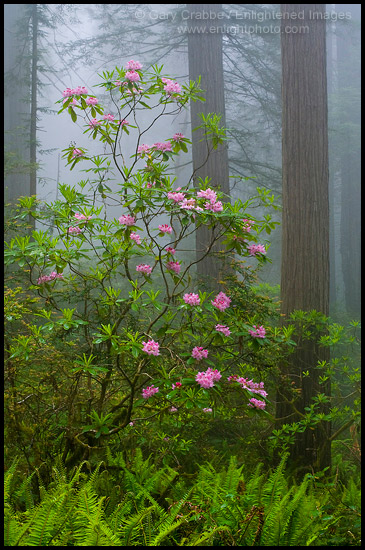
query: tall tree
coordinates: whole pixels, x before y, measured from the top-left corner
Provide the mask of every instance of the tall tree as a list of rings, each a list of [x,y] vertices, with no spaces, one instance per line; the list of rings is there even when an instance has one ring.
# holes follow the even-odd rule
[[[328,140],[327,109],[325,4],[281,4],[283,18],[281,39],[282,51],[282,154],[283,190],[281,288],[282,312],[286,319],[295,310],[316,310],[328,316],[329,311],[329,210],[328,187]],[[278,393],[277,416],[282,423],[299,420],[317,393],[323,392],[323,387],[318,384],[319,372],[316,368],[318,361],[329,360],[329,348],[320,348],[315,341],[303,340],[298,343],[295,353],[291,355],[287,376],[301,390],[295,404],[298,413],[294,413],[288,395],[282,388]],[[298,435],[291,455],[300,465],[322,469],[330,464],[329,423],[323,423]],[[304,29],[298,33],[298,27]],[[303,375],[308,370],[309,376]]]
[[[189,76],[191,80],[196,80],[201,76],[201,86],[205,93],[205,100],[204,104],[195,102],[191,102],[191,127],[193,129],[203,124],[199,114],[216,113],[221,116],[220,125],[225,127],[225,108],[222,45],[222,35],[218,28],[220,23],[217,14],[222,13],[222,4],[187,4],[187,11],[190,13],[188,31],[188,44]],[[214,151],[204,137],[204,130],[192,131],[192,153],[194,174],[195,178],[211,178],[210,187],[218,187],[229,197],[230,192],[229,183],[228,152],[226,143],[220,145]],[[204,226],[198,229],[196,236],[197,260],[204,256],[204,260],[198,264],[198,277],[203,279],[205,284],[212,287],[217,286],[217,282],[225,274],[219,269],[220,265],[228,266],[217,261],[216,253],[220,250],[219,241],[210,249],[211,242],[215,237],[214,231]],[[203,14],[209,14],[209,18],[203,18]]]

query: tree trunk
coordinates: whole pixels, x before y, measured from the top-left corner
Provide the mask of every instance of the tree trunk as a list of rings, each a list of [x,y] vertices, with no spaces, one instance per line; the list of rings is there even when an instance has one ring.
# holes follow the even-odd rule
[[[187,4],[187,9],[190,13],[188,35],[189,78],[194,81],[201,75],[201,86],[205,91],[205,103],[191,102],[191,125],[193,129],[202,123],[198,113],[216,113],[221,115],[220,125],[225,127],[225,106],[222,49],[222,35],[219,31],[220,22],[213,14],[222,13],[222,6],[218,4]],[[195,178],[211,178],[210,187],[216,187],[229,196],[230,192],[229,184],[228,151],[226,144],[221,145],[208,156],[208,147],[206,142],[203,138],[203,132],[199,130],[192,133],[192,145],[193,167]],[[218,261],[215,255],[221,248],[218,241],[210,252],[197,266],[198,277],[210,288],[217,288],[218,282],[228,271],[228,267],[226,263]],[[197,229],[196,238],[197,260],[205,254],[214,236],[211,229],[204,227]],[[194,14],[210,14],[208,19],[198,18]],[[195,29],[202,32],[191,32]]]
[[[31,107],[30,130],[30,161],[31,165],[30,178],[30,195],[35,195],[37,191],[36,180],[37,176],[36,165],[37,130],[37,63],[38,53],[37,49],[38,31],[38,17],[37,4],[34,4],[32,10],[32,60],[31,83]]]
[[[313,13],[325,14],[325,4],[282,4],[282,13],[291,16],[283,19],[281,39],[282,51],[282,137],[283,191],[281,288],[282,312],[286,321],[294,310],[310,311],[314,309],[328,316],[329,310],[329,210],[328,187],[328,148],[325,19],[315,19]],[[295,404],[300,415],[293,414],[293,408],[287,401],[290,395],[281,388],[278,393],[277,416],[280,424],[299,420],[304,412],[304,408],[313,403],[312,398],[319,392],[329,393],[330,388],[319,387],[317,361],[329,360],[329,348],[321,348],[314,342],[306,340],[298,343],[296,350],[290,357],[290,363],[287,370],[283,369],[284,379],[295,382],[301,393]],[[292,455],[298,466],[320,469],[330,465],[329,422],[298,434]],[[308,32],[298,32],[297,28],[308,27]],[[298,13],[304,14],[304,19],[293,18]],[[308,371],[310,376],[303,376],[303,371]]]

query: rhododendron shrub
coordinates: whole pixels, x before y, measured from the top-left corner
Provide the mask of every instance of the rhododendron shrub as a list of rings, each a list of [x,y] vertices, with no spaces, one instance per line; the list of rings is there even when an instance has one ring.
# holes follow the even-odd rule
[[[256,245],[257,233],[275,227],[268,214],[262,221],[248,217],[247,209],[258,201],[265,203],[265,192],[243,203],[237,200],[232,205],[218,188],[210,188],[209,180],[183,181],[177,188],[171,174],[175,157],[188,151],[190,141],[179,132],[169,136],[167,124],[164,135],[155,135],[153,145],[144,144],[143,110],[154,108],[154,122],[165,116],[178,115],[188,103],[202,98],[198,83],[182,84],[161,75],[162,68],[154,67],[146,73],[138,61],[129,61],[125,68],[103,73],[100,85],[110,96],[110,106],[103,106],[102,99],[89,95],[85,87],[67,88],[62,95],[60,113],[85,126],[84,139],[64,150],[64,157],[71,170],[80,162],[89,177],[77,186],[59,184],[59,200],[38,207],[34,201],[20,200],[21,208],[44,225],[29,238],[15,238],[8,245],[6,262],[26,266],[30,288],[45,304],[37,312],[40,335],[63,337],[75,344],[68,376],[78,389],[80,406],[77,419],[71,406],[63,423],[68,426],[66,438],[77,438],[78,444],[89,451],[93,437],[108,437],[133,428],[139,423],[158,418],[172,411],[178,416],[219,411],[215,405],[218,391],[223,405],[227,395],[235,391],[247,417],[266,408],[266,396],[261,378],[244,384],[245,360],[252,356],[252,342],[259,338],[261,347],[270,342],[270,328],[262,326],[260,317],[238,318],[234,303],[223,281],[218,292],[207,294],[194,284],[195,261],[203,261],[204,255],[189,263],[183,253],[186,239],[194,234],[199,226],[206,225],[215,229],[209,248],[224,236],[225,256],[250,258],[254,244],[258,261],[267,261],[262,245]],[[87,138],[101,141],[104,154],[91,155],[87,149]],[[216,146],[221,138],[208,123],[213,119],[207,116],[206,136]],[[133,144],[133,154],[127,159],[121,152],[126,141]],[[112,219],[108,209],[109,203],[118,206],[118,216]],[[97,428],[90,427],[90,418],[98,418]],[[229,376],[237,376],[237,383],[233,386]],[[45,225],[52,223],[52,233]]]

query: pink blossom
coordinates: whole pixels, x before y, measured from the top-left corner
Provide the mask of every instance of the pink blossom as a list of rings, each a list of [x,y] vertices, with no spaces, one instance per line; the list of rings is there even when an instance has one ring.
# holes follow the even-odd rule
[[[179,142],[183,140],[184,139],[184,135],[183,134],[178,132],[179,133],[175,133],[172,139],[176,142]]]
[[[83,214],[77,213],[77,211],[74,215],[74,217],[80,221],[87,221],[91,219],[91,216],[87,216]]]
[[[206,210],[210,210],[214,212],[218,212],[223,211],[223,205],[221,201],[218,201],[215,203],[208,202],[204,205]]]
[[[170,95],[174,93],[180,93],[181,91],[181,87],[178,83],[174,82],[170,79],[162,78],[163,83],[165,84],[164,89],[165,93],[166,91],[168,95]]]
[[[188,210],[193,210],[200,211],[204,210],[201,208],[196,206],[196,202],[194,198],[190,198],[192,199],[185,199],[181,202],[180,203],[180,208]]]
[[[114,121],[114,115],[110,114],[105,114],[103,118],[106,120],[110,121]]]
[[[127,62],[126,67],[127,69],[135,71],[136,70],[140,70],[142,67],[141,63],[137,61],[131,60]]]
[[[193,306],[196,305],[200,305],[200,299],[198,294],[192,293],[186,293],[183,297],[183,301],[184,299],[185,303]]]
[[[138,147],[137,152],[138,154],[142,154],[150,151],[150,146],[146,145],[147,144],[143,144],[139,146]]]
[[[159,391],[159,389],[158,387],[154,387],[154,385],[152,385],[142,390],[142,395],[144,399],[147,399],[152,396]]]
[[[162,142],[158,142],[154,144],[153,143],[153,147],[158,150],[163,152],[166,151],[172,151],[172,147],[170,142],[165,142],[167,143]]]
[[[160,355],[159,350],[159,343],[154,341],[154,340],[151,339],[147,341],[149,342],[142,342],[143,346],[143,351],[144,351],[148,354],[157,356]]]
[[[214,386],[214,382],[219,381],[222,375],[220,373],[217,369],[213,370],[209,367],[206,371],[207,372],[199,372],[196,376],[196,381],[204,388],[209,388]]]
[[[266,404],[264,401],[258,400],[254,398],[251,398],[249,401],[251,402],[247,405],[250,407],[252,407],[260,409],[265,409]]]
[[[130,426],[134,426],[134,422],[132,420],[129,424]]]
[[[209,200],[211,204],[215,203],[217,198],[217,193],[213,190],[210,188],[207,189],[198,191],[197,196],[200,198],[205,198]]]
[[[121,225],[130,226],[134,225],[136,220],[135,221],[135,217],[128,214],[129,215],[123,215],[119,218],[119,222]]]
[[[264,390],[264,382],[256,383],[251,380],[241,377],[239,377],[235,380],[239,383],[240,383],[243,389],[246,389],[253,393],[256,393],[263,397],[265,397],[269,394]]]
[[[249,333],[252,337],[257,338],[265,338],[266,331],[264,327],[262,326],[256,327],[256,325],[255,325],[252,327],[256,330],[249,330]]]
[[[123,83],[120,81],[118,80],[114,82],[115,86],[121,86]]]
[[[125,75],[125,78],[130,81],[133,82],[139,81],[140,79],[140,75],[136,72],[133,70],[131,71],[127,71]]]
[[[139,245],[141,244],[141,238],[137,233],[133,232],[130,234],[130,238],[133,240]]]
[[[215,326],[215,330],[221,332],[226,336],[228,337],[231,333],[229,328],[228,327],[223,325],[218,324]]]
[[[55,279],[60,278],[58,279],[63,279],[63,275],[62,273],[58,273],[54,271],[49,274],[51,275],[44,275],[38,278],[37,284],[39,285],[45,283],[45,282],[49,282]]]
[[[255,244],[251,244],[251,245],[247,247],[250,255],[253,256],[259,254],[257,253],[266,254],[266,250],[264,246],[260,244],[256,245]]]
[[[171,234],[172,232],[172,227],[167,225],[168,224],[163,224],[158,226],[159,230],[163,233],[166,233]]]
[[[178,202],[184,201],[185,197],[185,193],[181,192],[168,192],[167,195],[168,199]]]
[[[166,248],[166,252],[173,255],[176,253],[176,250],[173,248],[169,246]]]
[[[175,387],[176,389],[180,389],[182,387],[182,383],[178,382],[175,383],[177,384],[172,384],[172,388],[174,391]]]
[[[246,231],[246,232],[250,232],[251,231],[251,227],[254,223],[254,221],[252,220],[247,219],[243,219],[244,225],[243,224],[242,229]]]
[[[94,128],[102,124],[101,122],[97,121],[98,120],[94,118],[93,120],[92,118],[89,124],[89,127],[92,128]]]
[[[70,226],[68,229],[68,233],[71,234],[78,234],[82,232],[81,228],[76,226],[77,227]]]
[[[84,95],[88,94],[88,93],[87,89],[83,86],[79,86],[72,90],[73,94],[78,95]]]
[[[152,268],[150,265],[146,264],[141,264],[137,266],[136,267],[136,271],[139,272],[147,274],[149,274],[152,272]]]
[[[197,346],[193,348],[192,353],[192,357],[200,361],[201,360],[204,358],[207,358],[208,354],[208,350],[204,350],[203,347],[199,347]]]
[[[217,296],[214,301],[211,301],[212,305],[216,307],[221,311],[223,311],[229,307],[231,302],[231,300],[224,292],[220,292]]]
[[[210,413],[212,412],[212,408],[203,408],[202,411],[206,413]]]
[[[176,412],[179,410],[175,407],[173,406],[168,410],[172,413]]]
[[[76,158],[84,156],[84,152],[82,150],[75,148],[72,153],[72,158]]]
[[[166,265],[167,269],[168,269],[177,273],[178,274],[179,274],[181,270],[181,266],[179,262],[178,261],[174,262],[172,261],[168,261]]]
[[[86,100],[86,104],[89,105],[93,106],[94,105],[98,104],[98,99],[94,97],[88,97]]]
[[[73,90],[69,88],[66,89],[66,90],[62,92],[63,97],[71,97],[73,94]]]
[[[131,124],[126,120],[124,119],[120,121],[120,125],[122,126]]]

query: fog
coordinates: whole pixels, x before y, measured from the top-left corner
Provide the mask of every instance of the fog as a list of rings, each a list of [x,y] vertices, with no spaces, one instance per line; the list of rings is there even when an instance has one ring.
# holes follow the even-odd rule
[[[4,116],[5,136],[5,201],[14,201],[18,196],[31,194],[30,175],[30,126],[32,103],[36,98],[36,163],[36,191],[39,197],[49,202],[57,198],[57,183],[75,184],[86,177],[82,169],[86,165],[79,162],[71,172],[61,152],[73,143],[77,147],[85,147],[91,155],[106,153],[101,142],[90,140],[80,119],[74,124],[67,112],[57,115],[64,89],[84,86],[101,101],[109,101],[97,86],[100,72],[123,66],[131,59],[140,61],[145,71],[154,64],[163,65],[163,74],[175,79],[181,84],[189,80],[187,29],[189,21],[183,5],[167,4],[96,4],[92,5],[76,4],[5,4],[4,34],[5,86]],[[279,22],[271,15],[277,12],[279,5],[225,5],[222,9],[226,15],[222,23],[223,60],[231,197],[245,200],[254,193],[257,186],[271,190],[281,204],[281,171],[280,34],[275,30]],[[343,312],[358,316],[360,300],[360,155],[359,151],[360,111],[360,5],[327,5],[327,67],[329,128],[331,307],[332,313]],[[177,115],[160,119],[143,137],[143,143],[163,142],[178,131],[191,140],[190,108]],[[273,261],[261,270],[261,281],[273,286],[280,284],[280,227],[265,238],[270,246],[268,254]],[[170,173],[176,178],[175,187],[183,186],[193,173],[191,152],[178,156]],[[141,128],[148,128],[154,117],[154,112],[139,111]],[[123,139],[123,158],[128,159],[136,149],[133,140]],[[35,64],[37,70],[36,97],[32,85],[32,68]],[[119,207],[110,207],[110,218],[117,217],[123,213]],[[116,173],[109,184],[116,190],[119,181]],[[37,8],[36,38],[32,16]],[[273,212],[274,220],[280,221],[280,212]],[[110,103],[110,114],[117,115],[115,107]]]

